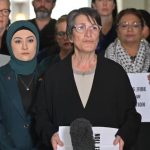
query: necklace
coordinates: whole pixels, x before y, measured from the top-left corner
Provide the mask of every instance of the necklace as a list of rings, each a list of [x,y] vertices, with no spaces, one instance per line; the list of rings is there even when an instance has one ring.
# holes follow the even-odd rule
[[[82,75],[83,76],[93,74],[95,72],[96,68],[92,68],[94,69],[84,72],[83,72],[73,69],[73,72],[76,74]]]
[[[32,82],[34,78],[34,74],[28,84],[24,83],[26,82],[20,77],[22,76],[18,76],[18,77],[20,80],[23,86],[25,87],[26,91],[30,91],[30,87]]]

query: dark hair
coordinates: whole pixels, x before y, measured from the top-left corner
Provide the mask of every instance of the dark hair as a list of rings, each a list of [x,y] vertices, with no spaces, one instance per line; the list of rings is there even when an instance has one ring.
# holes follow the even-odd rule
[[[139,10],[143,18],[146,25],[150,28],[150,13],[148,11],[141,9]]]
[[[112,13],[113,19],[115,21],[118,13],[117,0],[113,0],[113,1],[115,5],[115,7]],[[95,3],[96,0],[92,0],[92,3]]]
[[[150,31],[150,13],[148,11],[141,9],[139,10],[144,20],[145,25],[149,28]],[[150,44],[150,33],[146,39]]]
[[[117,17],[116,21],[116,25],[118,25],[122,17],[129,14],[136,15],[134,16],[138,17],[141,23],[142,29],[144,26],[144,21],[142,16],[139,10],[138,10],[134,8],[128,8],[126,9],[125,9],[121,11],[120,12]]]
[[[74,24],[76,17],[80,15],[84,15],[87,16],[87,17],[90,21],[91,19],[99,25],[101,25],[101,20],[99,15],[95,9],[87,7],[83,7],[83,8],[73,10],[68,14],[67,21],[67,34],[69,38],[72,34],[72,30],[75,24]]]

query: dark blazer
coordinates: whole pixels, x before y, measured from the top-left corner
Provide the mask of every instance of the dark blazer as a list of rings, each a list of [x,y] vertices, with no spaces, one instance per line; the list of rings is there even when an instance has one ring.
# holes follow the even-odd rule
[[[31,121],[31,117],[30,115],[26,115],[23,107],[21,98],[16,80],[16,75],[12,69],[10,67],[8,63],[7,65],[0,68],[0,150],[33,150],[32,140],[30,132]]]
[[[71,55],[62,61],[56,64],[49,69],[46,75],[38,94],[38,99],[36,107],[37,116],[36,114],[37,128],[37,133],[42,137],[43,141],[46,144],[50,143],[50,139],[54,132],[58,131],[58,126],[69,126],[71,122],[77,118],[83,117],[89,120],[93,126],[112,127],[119,129],[117,134],[120,135],[128,146],[133,144],[136,138],[137,132],[140,125],[141,116],[137,113],[135,108],[136,104],[136,99],[133,90],[131,86],[127,75],[123,68],[118,64],[112,61],[102,57],[98,56],[97,64],[95,74],[91,91],[88,100],[86,107],[84,108],[81,101],[76,85],[73,74],[71,59]]]

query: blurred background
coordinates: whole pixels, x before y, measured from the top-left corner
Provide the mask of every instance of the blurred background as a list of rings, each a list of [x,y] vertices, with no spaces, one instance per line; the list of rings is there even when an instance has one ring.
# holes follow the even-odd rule
[[[35,17],[35,16],[32,5],[32,0],[11,0],[11,14],[10,18],[12,22],[16,21],[17,20],[31,19]],[[66,14],[72,10],[73,9],[79,8],[82,7],[90,7],[91,5],[91,0],[57,0],[56,3],[56,5],[52,13],[52,18],[56,18],[55,19],[59,18],[62,14]],[[148,10],[150,13],[150,0],[117,0],[118,6],[118,11],[119,11],[125,8],[133,7],[135,8]]]

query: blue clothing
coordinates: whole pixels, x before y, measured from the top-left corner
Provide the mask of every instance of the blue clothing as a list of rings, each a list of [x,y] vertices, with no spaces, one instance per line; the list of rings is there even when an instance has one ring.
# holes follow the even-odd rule
[[[17,84],[15,72],[12,70],[9,64],[6,65],[0,68],[0,150],[32,150],[36,149],[34,148],[31,134],[30,130],[31,128],[31,116],[25,112],[22,103],[20,92]]]
[[[106,49],[109,45],[110,44],[115,40],[117,36],[116,27],[117,26],[113,25],[112,26],[109,32],[105,35],[102,33],[100,35],[100,40],[97,47],[96,52],[96,53],[100,53],[104,55]]]
[[[8,27],[6,39],[8,49],[10,53],[10,62],[4,66],[0,68],[0,150],[35,150],[35,140],[37,143],[37,138],[33,127],[33,123],[34,123],[31,110],[34,102],[34,97],[37,89],[37,79],[38,75],[37,68],[37,61],[36,57],[39,50],[39,39],[38,32],[35,26],[31,22],[25,21],[17,21],[12,24]],[[26,30],[30,31],[35,35],[36,39],[36,47],[35,51],[36,53],[32,60],[26,61],[21,60],[23,59],[17,59],[14,54],[14,51],[12,45],[12,39],[14,34],[21,30]],[[28,77],[28,76],[32,75],[30,81],[27,85],[24,80],[18,77],[21,75],[24,77]],[[26,50],[29,51],[28,47]],[[23,48],[19,50],[24,50]],[[23,86],[23,91],[22,89]]]

